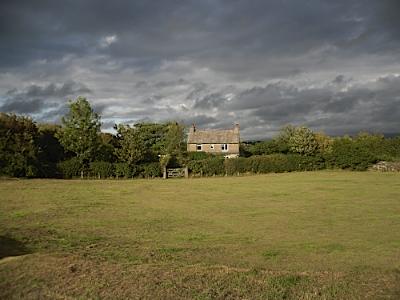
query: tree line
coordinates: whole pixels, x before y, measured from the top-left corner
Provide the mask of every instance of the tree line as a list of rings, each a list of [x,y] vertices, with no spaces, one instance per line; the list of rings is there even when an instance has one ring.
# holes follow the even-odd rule
[[[79,97],[74,101],[70,101],[68,113],[61,119],[61,125],[53,124],[38,124],[28,117],[11,114],[0,113],[0,175],[14,177],[69,178],[77,177],[108,178],[156,177],[161,175],[161,171],[164,166],[188,166],[193,174],[210,175],[219,175],[251,172],[255,173],[278,172],[337,168],[357,170],[365,170],[372,164],[380,160],[391,161],[400,159],[400,137],[388,138],[378,134],[361,133],[356,136],[331,137],[321,133],[316,133],[306,127],[295,127],[290,125],[283,128],[278,136],[271,140],[254,143],[241,143],[240,148],[241,154],[239,159],[224,160],[222,156],[216,156],[200,152],[186,153],[186,144],[185,127],[177,122],[155,123],[138,123],[132,126],[120,124],[115,126],[116,134],[101,132],[101,117],[95,113],[86,98]]]

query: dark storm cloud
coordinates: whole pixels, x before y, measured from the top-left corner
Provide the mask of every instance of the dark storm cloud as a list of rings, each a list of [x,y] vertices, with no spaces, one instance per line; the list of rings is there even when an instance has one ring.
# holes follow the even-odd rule
[[[267,54],[282,55],[297,55],[326,43],[341,45],[358,39],[358,50],[368,52],[370,48],[362,48],[372,42],[380,34],[385,39],[398,39],[399,27],[399,19],[396,15],[398,1],[383,0],[379,1],[254,1],[250,4],[246,1],[164,1],[160,2],[144,1],[64,1],[60,2],[40,1],[2,1],[1,7],[0,30],[2,38],[1,56],[3,65],[13,66],[34,59],[53,59],[70,53],[82,55],[97,51],[119,58],[126,57],[140,59],[160,60],[166,58],[185,56],[205,62],[214,62],[217,68],[237,70],[255,66],[260,63],[259,58]],[[116,34],[119,41],[103,48],[93,49],[102,37]],[[254,58],[243,61],[243,57],[250,54]],[[363,41],[359,37],[363,35],[371,35]],[[379,44],[382,51],[385,45]],[[287,68],[293,72],[296,68]]]
[[[292,86],[287,86],[280,84],[271,84],[265,87],[256,87],[242,92],[227,108],[240,111],[247,111],[250,116],[263,123],[278,128],[290,123],[294,124],[311,126],[315,129],[322,129],[329,133],[335,134],[342,133],[355,133],[362,130],[388,132],[398,132],[400,123],[400,76],[386,76],[370,82],[349,87],[345,90],[332,90],[328,83],[325,87],[317,88],[308,88],[301,90]]]
[[[77,96],[91,93],[91,90],[82,84],[71,81],[60,85],[52,83],[45,86],[31,85],[20,91],[16,89],[9,90],[6,94],[4,103],[0,107],[0,111],[26,114],[28,113],[37,114],[46,109],[56,107],[66,103],[66,97],[73,95]]]
[[[263,135],[262,128],[268,128],[270,134],[286,123],[303,123],[333,132],[344,132],[350,128],[374,128],[388,130],[398,128],[399,81],[398,74],[400,57],[400,0],[342,0],[332,1],[310,0],[299,1],[295,0],[229,0],[201,1],[191,0],[149,1],[145,0],[125,1],[88,0],[84,1],[55,1],[49,0],[27,1],[12,0],[0,2],[0,110],[34,115],[47,120],[59,118],[66,110],[65,98],[90,93],[93,107],[109,120],[162,120],[174,118],[191,122],[197,121],[207,127],[227,126],[237,121],[241,121],[243,132],[249,136]],[[90,89],[77,83],[86,82]],[[35,82],[24,89],[26,82]],[[67,82],[61,85],[48,82]]]

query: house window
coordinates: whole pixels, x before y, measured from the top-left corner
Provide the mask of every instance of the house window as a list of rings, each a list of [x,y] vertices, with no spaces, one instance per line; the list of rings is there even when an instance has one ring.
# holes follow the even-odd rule
[[[202,144],[197,144],[196,147],[197,152],[198,151],[202,151]]]
[[[213,151],[214,147],[214,144],[211,144],[210,146],[210,150],[211,148]]]
[[[221,144],[221,150],[224,151],[228,151],[228,144]]]

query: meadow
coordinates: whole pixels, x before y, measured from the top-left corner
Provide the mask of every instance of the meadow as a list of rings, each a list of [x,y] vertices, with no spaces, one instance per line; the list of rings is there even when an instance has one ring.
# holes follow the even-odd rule
[[[188,179],[112,180],[0,180],[0,299],[223,299],[400,299],[400,173],[322,171],[318,172],[301,172],[235,177],[217,177]]]

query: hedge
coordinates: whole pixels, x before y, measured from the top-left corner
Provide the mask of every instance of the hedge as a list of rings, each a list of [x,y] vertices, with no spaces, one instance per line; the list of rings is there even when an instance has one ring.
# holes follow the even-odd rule
[[[297,171],[304,171],[325,169],[325,165],[323,159],[320,157],[314,157],[292,154],[288,155],[282,154],[275,154],[271,155],[255,156],[247,158],[241,157],[233,159],[225,159],[217,157],[202,160],[190,161],[188,167],[192,174],[209,176],[214,175],[232,175],[248,173],[274,173]]]
[[[115,173],[114,170],[114,164],[109,162],[101,161],[97,161],[99,162],[94,162],[90,163],[90,173],[91,177],[99,178],[108,178],[113,177]]]
[[[63,178],[72,178],[80,175],[81,171],[83,171],[83,166],[80,160],[75,157],[68,160],[63,161],[57,164],[57,167]]]
[[[374,152],[370,148],[366,147],[363,143],[349,139],[345,138],[341,138],[336,140],[335,140],[332,146],[332,151],[325,156],[326,162],[329,167],[362,171],[365,170],[378,160],[378,158]]]

